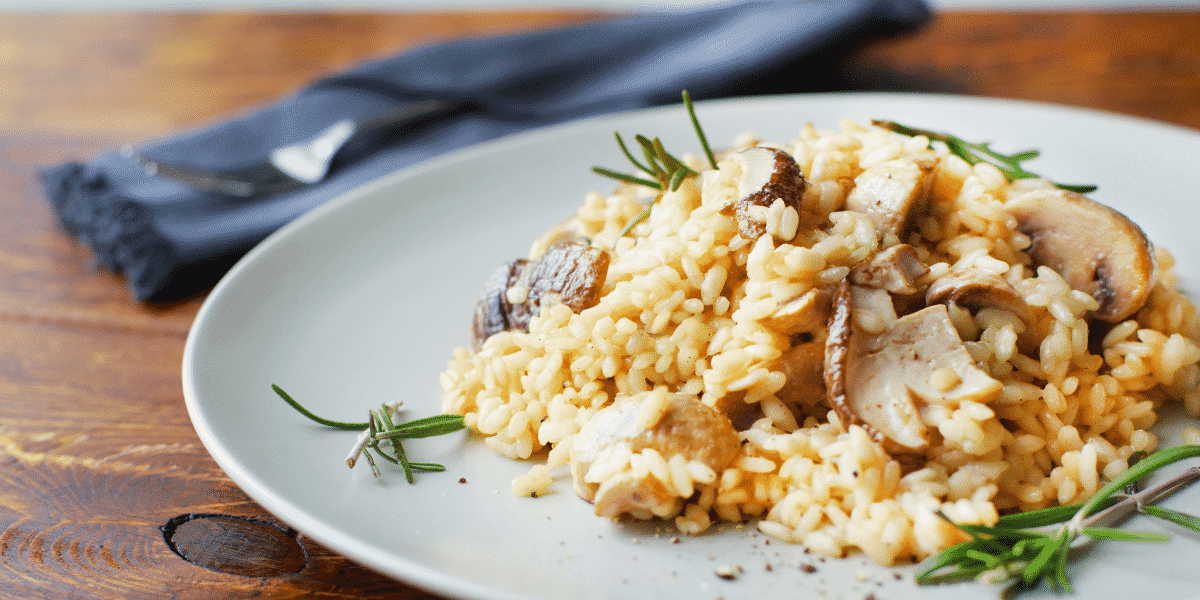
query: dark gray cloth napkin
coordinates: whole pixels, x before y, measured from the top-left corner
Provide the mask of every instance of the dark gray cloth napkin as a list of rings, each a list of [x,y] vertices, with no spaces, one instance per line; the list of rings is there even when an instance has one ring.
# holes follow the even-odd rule
[[[265,161],[270,148],[302,140],[347,116],[366,119],[430,98],[454,101],[460,108],[416,124],[354,139],[338,156],[330,177],[319,184],[286,193],[246,199],[198,191],[162,177],[149,176],[127,153],[115,152],[51,167],[40,173],[44,189],[64,229],[94,250],[102,267],[124,274],[136,299],[157,302],[183,298],[210,288],[239,257],[276,229],[313,207],[373,178],[457,148],[531,128],[604,113],[678,102],[685,88],[697,99],[743,95],[837,89],[830,66],[864,39],[911,30],[927,20],[931,12],[922,0],[782,0],[741,2],[692,9],[629,15],[547,31],[428,45],[317,81],[280,101],[202,130],[185,132],[137,149],[147,156],[201,168],[229,169]]]

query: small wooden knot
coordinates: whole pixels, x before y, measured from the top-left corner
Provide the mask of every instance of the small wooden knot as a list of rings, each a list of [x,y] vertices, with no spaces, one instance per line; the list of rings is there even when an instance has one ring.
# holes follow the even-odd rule
[[[255,518],[227,515],[190,513],[174,517],[161,527],[165,542],[172,551],[188,562],[219,572],[250,577],[269,577],[297,573],[306,566],[307,559],[305,551],[295,537],[295,530]]]

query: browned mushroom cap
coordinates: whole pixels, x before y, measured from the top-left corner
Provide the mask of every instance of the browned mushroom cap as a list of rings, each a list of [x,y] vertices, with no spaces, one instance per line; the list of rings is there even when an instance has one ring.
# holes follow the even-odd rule
[[[922,263],[914,248],[907,244],[900,244],[878,252],[853,268],[850,274],[851,281],[855,284],[879,288],[895,294],[911,295],[919,292],[916,280],[930,271],[928,267]]]
[[[847,195],[845,206],[847,210],[862,213],[868,216],[880,234],[893,233],[902,240],[913,219],[926,202],[932,187],[932,173],[937,164],[936,158],[914,160],[896,159],[869,167],[854,179],[855,188]]]
[[[756,239],[766,232],[766,224],[753,215],[752,207],[770,207],[777,198],[798,211],[807,185],[794,158],[782,150],[762,147],[751,147],[736,153],[732,158],[741,164],[742,174],[739,184],[742,196],[732,205],[741,235],[748,239]]]
[[[926,305],[943,304],[959,306],[975,311],[990,308],[1007,310],[1027,324],[1032,320],[1031,309],[1015,288],[1000,276],[977,269],[964,269],[949,272],[931,283],[926,293]]]
[[[966,400],[987,402],[1000,392],[1001,384],[978,368],[964,346],[943,305],[935,305],[896,319],[880,333],[868,333],[854,325],[854,304],[849,281],[843,281],[836,294],[825,351],[825,379],[829,403],[846,425],[859,425],[889,452],[895,454],[921,453],[928,447],[927,429],[920,415],[917,402],[957,403]],[[939,378],[940,385],[934,383],[934,373],[940,371],[954,376]]]
[[[610,260],[608,252],[599,248],[571,241],[554,243],[523,269],[515,285],[524,291],[525,301],[512,303],[509,318],[510,328],[527,330],[529,321],[538,312],[541,305],[553,295],[561,302],[577,313],[598,303],[607,275]]]
[[[696,396],[678,393],[668,395],[666,408],[657,421],[647,426],[643,421],[643,402],[652,392],[648,392],[613,404],[598,411],[583,427],[573,440],[570,452],[570,466],[576,493],[583,499],[594,502],[596,515],[614,517],[627,512],[644,511],[662,516],[678,498],[653,476],[635,477],[629,473],[617,474],[601,482],[584,481],[588,471],[605,450],[623,445],[635,453],[651,447],[667,460],[678,454],[690,461],[698,461],[719,474],[735,459],[740,447],[738,437],[728,419],[718,411],[702,403]]]
[[[486,339],[492,335],[510,327],[509,316],[511,307],[507,299],[507,290],[515,284],[528,261],[524,259],[516,259],[497,268],[487,279],[475,310],[472,327],[474,348],[478,351]]]
[[[1005,208],[1018,220],[1018,230],[1030,237],[1032,244],[1028,252],[1034,263],[1055,269],[1072,288],[1090,294],[1100,303],[1094,317],[1107,322],[1119,322],[1133,315],[1145,304],[1153,284],[1155,266],[1151,244],[1139,227],[1121,213],[1076,193],[1058,189],[1045,189],[1024,194],[1008,201]]]
[[[587,245],[567,236],[566,241],[559,241],[547,247],[534,260],[518,259],[501,266],[489,276],[475,310],[472,327],[475,350],[479,349],[487,338],[501,330],[514,330],[527,331],[530,319],[537,314],[541,305],[554,297],[577,313],[598,303],[606,279],[610,256],[605,250]]]

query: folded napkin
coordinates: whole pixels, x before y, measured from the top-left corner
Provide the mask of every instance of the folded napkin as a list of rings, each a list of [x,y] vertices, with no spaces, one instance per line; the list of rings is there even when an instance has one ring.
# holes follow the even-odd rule
[[[101,265],[125,276],[137,300],[158,302],[183,298],[210,288],[239,257],[277,228],[323,202],[376,177],[457,148],[527,129],[603,113],[677,102],[684,88],[696,98],[836,89],[831,65],[865,38],[909,30],[923,23],[931,12],[922,0],[777,0],[712,5],[704,8],[630,15],[546,31],[443,43],[417,48],[316,82],[277,102],[231,120],[146,145],[137,152],[153,158],[205,169],[230,169],[265,161],[270,148],[302,140],[346,117],[369,119],[429,98],[453,101],[459,108],[401,129],[356,139],[341,152],[330,176],[319,184],[286,193],[246,199],[198,191],[166,178],[147,175],[128,151],[103,154],[90,161],[61,164],[41,172],[42,183],[63,227],[94,250]]]

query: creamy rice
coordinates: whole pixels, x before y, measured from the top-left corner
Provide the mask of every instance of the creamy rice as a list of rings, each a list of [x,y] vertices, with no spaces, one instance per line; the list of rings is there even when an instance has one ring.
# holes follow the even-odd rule
[[[564,484],[576,435],[603,408],[625,398],[642,403],[638,419],[651,426],[661,417],[667,392],[694,395],[710,407],[735,399],[759,407],[763,416],[739,434],[740,451],[730,466],[718,472],[699,462],[652,450],[611,452],[578,476],[595,485],[621,471],[655,479],[678,500],[657,513],[633,511],[635,517],[672,519],[682,533],[700,533],[718,521],[755,521],[762,532],[835,558],[857,549],[881,564],[921,558],[963,539],[961,533],[934,514],[938,510],[959,523],[993,523],[1000,513],[1082,501],[1124,470],[1132,452],[1154,450],[1160,442],[1150,430],[1163,401],[1182,401],[1189,415],[1200,416],[1200,325],[1194,305],[1176,287],[1172,256],[1158,248],[1156,281],[1142,310],[1089,342],[1095,298],[1070,288],[1050,267],[1033,267],[1026,251],[1031,242],[1004,207],[1008,199],[1051,185],[1039,179],[1011,183],[991,164],[974,165],[928,146],[928,139],[901,136],[876,127],[844,121],[836,132],[805,128],[791,144],[768,145],[746,134],[736,146],[769,145],[793,155],[808,183],[799,212],[778,202],[755,213],[768,231],[755,241],[743,238],[734,219],[721,210],[739,195],[739,166],[727,158],[713,171],[691,156],[685,160],[702,174],[659,198],[649,218],[620,235],[654,195],[646,188],[622,184],[611,196],[589,193],[576,216],[581,233],[612,256],[600,303],[577,314],[562,304],[545,306],[526,332],[505,331],[491,335],[477,352],[458,348],[442,377],[444,411],[463,415],[491,449],[512,459],[535,459],[530,472],[512,483],[517,495],[541,494]],[[773,329],[777,308],[811,290],[829,291],[872,254],[903,242],[911,244],[928,270],[918,281],[924,286],[950,271],[968,267],[996,275],[1011,284],[1031,310],[1025,319],[1005,310],[949,307],[949,315],[976,366],[1003,384],[1000,393],[987,401],[929,405],[920,413],[932,439],[919,465],[901,464],[859,426],[847,424],[823,402],[796,410],[776,397],[787,381],[777,362],[797,339]],[[928,203],[904,239],[880,234],[867,216],[843,209],[856,177],[870,166],[896,161],[936,161]],[[943,371],[930,376],[930,385],[941,390],[958,384],[955,374]],[[822,324],[805,335],[822,342],[827,334]],[[855,326],[879,329],[864,312]]]

